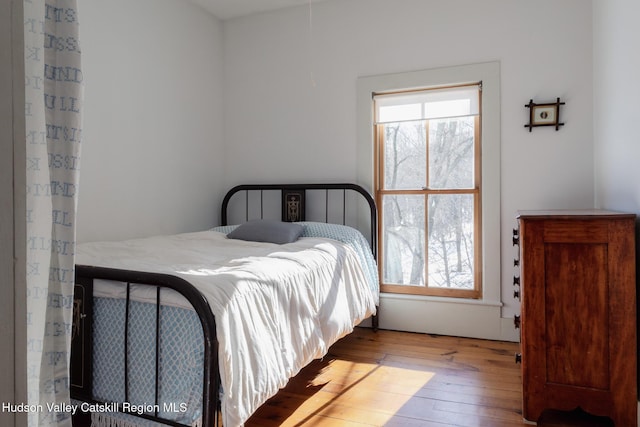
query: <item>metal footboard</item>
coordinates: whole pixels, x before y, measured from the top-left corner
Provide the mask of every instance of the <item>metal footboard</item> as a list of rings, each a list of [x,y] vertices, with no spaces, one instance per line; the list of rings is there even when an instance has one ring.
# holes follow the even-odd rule
[[[156,316],[155,335],[156,339],[155,358],[155,403],[152,407],[158,408],[160,324],[159,320],[160,306],[160,288],[173,289],[186,298],[196,312],[201,324],[204,338],[203,347],[204,354],[202,402],[202,426],[218,426],[219,394],[218,345],[216,334],[215,319],[206,300],[199,291],[184,279],[170,275],[90,266],[76,265],[76,288],[74,300],[75,328],[72,349],[72,375],[71,396],[75,399],[94,404],[106,404],[114,402],[100,402],[93,397],[92,366],[92,358],[93,344],[91,336],[93,313],[93,282],[98,279],[126,283],[124,350],[123,370],[124,374],[124,402],[129,402],[129,362],[128,358],[129,336],[128,332],[129,324],[130,290],[131,285],[146,285],[156,287]],[[190,427],[190,426],[159,417],[157,409],[151,414],[135,412],[135,416],[177,427]],[[119,412],[128,413],[126,406],[117,405]]]

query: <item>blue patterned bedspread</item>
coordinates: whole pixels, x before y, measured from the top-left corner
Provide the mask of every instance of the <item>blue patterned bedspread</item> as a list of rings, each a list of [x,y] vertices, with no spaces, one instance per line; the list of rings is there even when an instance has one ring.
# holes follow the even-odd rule
[[[169,306],[160,306],[160,327],[158,404],[156,408],[155,387],[155,354],[156,338],[154,333],[156,320],[156,308],[154,304],[131,301],[129,312],[129,383],[129,402],[137,409],[153,416],[158,408],[158,416],[191,426],[201,415],[202,397],[203,333],[199,318],[193,310]],[[125,300],[109,298],[94,298],[94,350],[93,393],[97,400],[109,402],[125,402],[124,376],[121,370],[124,358]]]

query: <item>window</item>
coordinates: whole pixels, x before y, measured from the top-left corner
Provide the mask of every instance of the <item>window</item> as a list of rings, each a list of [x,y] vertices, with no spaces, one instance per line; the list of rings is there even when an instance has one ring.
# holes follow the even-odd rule
[[[380,217],[379,228],[379,263],[382,292],[473,298],[482,297],[481,194],[481,82],[417,90],[374,93],[374,183]]]
[[[475,261],[473,269],[475,290],[428,286],[428,252],[423,256],[424,270],[419,270],[425,279],[425,284],[391,283],[382,282],[380,301],[381,310],[389,315],[380,317],[380,328],[494,339],[518,340],[517,335],[513,334],[512,319],[502,317],[503,305],[501,295],[509,299],[512,292],[510,278],[513,273],[509,263],[501,261],[501,251],[513,251],[510,240],[501,241],[501,236],[511,234],[513,205],[501,202],[501,170],[506,166],[501,163],[501,147],[500,62],[490,62],[449,66],[402,72],[359,76],[357,83],[357,180],[378,194],[379,184],[378,157],[380,153],[375,144],[380,127],[373,100],[391,99],[393,95],[416,95],[418,89],[444,90],[467,86],[472,89],[477,83],[482,82],[478,100],[478,118],[475,123],[478,136],[474,143],[474,157],[473,176],[477,181],[478,196],[464,196],[475,198],[474,205],[475,232],[473,245]],[[424,185],[397,189],[425,199],[422,186],[426,186],[429,161],[435,160],[427,150],[427,134],[425,129],[423,145],[425,149],[421,160]],[[440,189],[433,185],[433,178],[437,171],[433,168],[431,178],[431,197],[450,197],[454,193],[469,192],[470,188],[451,189],[450,194],[434,194]],[[408,169],[408,179],[415,179],[415,170]],[[439,119],[428,119],[430,131]],[[413,269],[400,265],[410,278]],[[501,224],[501,211],[507,211],[507,219]],[[448,258],[446,262],[457,261],[457,254],[452,258]],[[377,210],[384,216],[383,206],[379,205]],[[422,239],[423,248],[428,249],[427,241]],[[425,209],[423,220],[428,220],[428,213]],[[385,255],[378,259],[381,268]],[[416,117],[414,121],[424,120]]]

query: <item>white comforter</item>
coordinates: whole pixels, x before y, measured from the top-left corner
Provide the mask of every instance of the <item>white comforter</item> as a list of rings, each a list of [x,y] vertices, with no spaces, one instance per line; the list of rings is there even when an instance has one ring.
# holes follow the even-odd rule
[[[200,232],[116,242],[78,244],[76,260],[78,264],[175,274],[185,279],[198,288],[208,301],[216,320],[221,379],[224,395],[222,406],[223,424],[227,427],[242,425],[253,412],[312,360],[324,356],[330,345],[351,331],[355,325],[375,312],[374,298],[353,250],[344,244],[330,239],[302,238],[292,244],[280,245],[233,240],[215,231]]]

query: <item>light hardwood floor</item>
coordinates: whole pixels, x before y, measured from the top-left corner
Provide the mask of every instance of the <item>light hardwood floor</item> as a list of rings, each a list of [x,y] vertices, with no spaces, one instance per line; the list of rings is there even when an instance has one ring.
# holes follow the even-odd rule
[[[500,427],[524,426],[521,409],[521,381],[520,366],[513,360],[520,344],[389,331],[374,331],[358,327],[355,332],[336,343],[325,358],[314,362],[304,369],[283,389],[256,412],[245,426],[330,426],[335,427],[366,426],[441,427],[445,426]],[[581,414],[552,414],[546,414],[538,426],[609,426],[608,420],[586,417]]]

